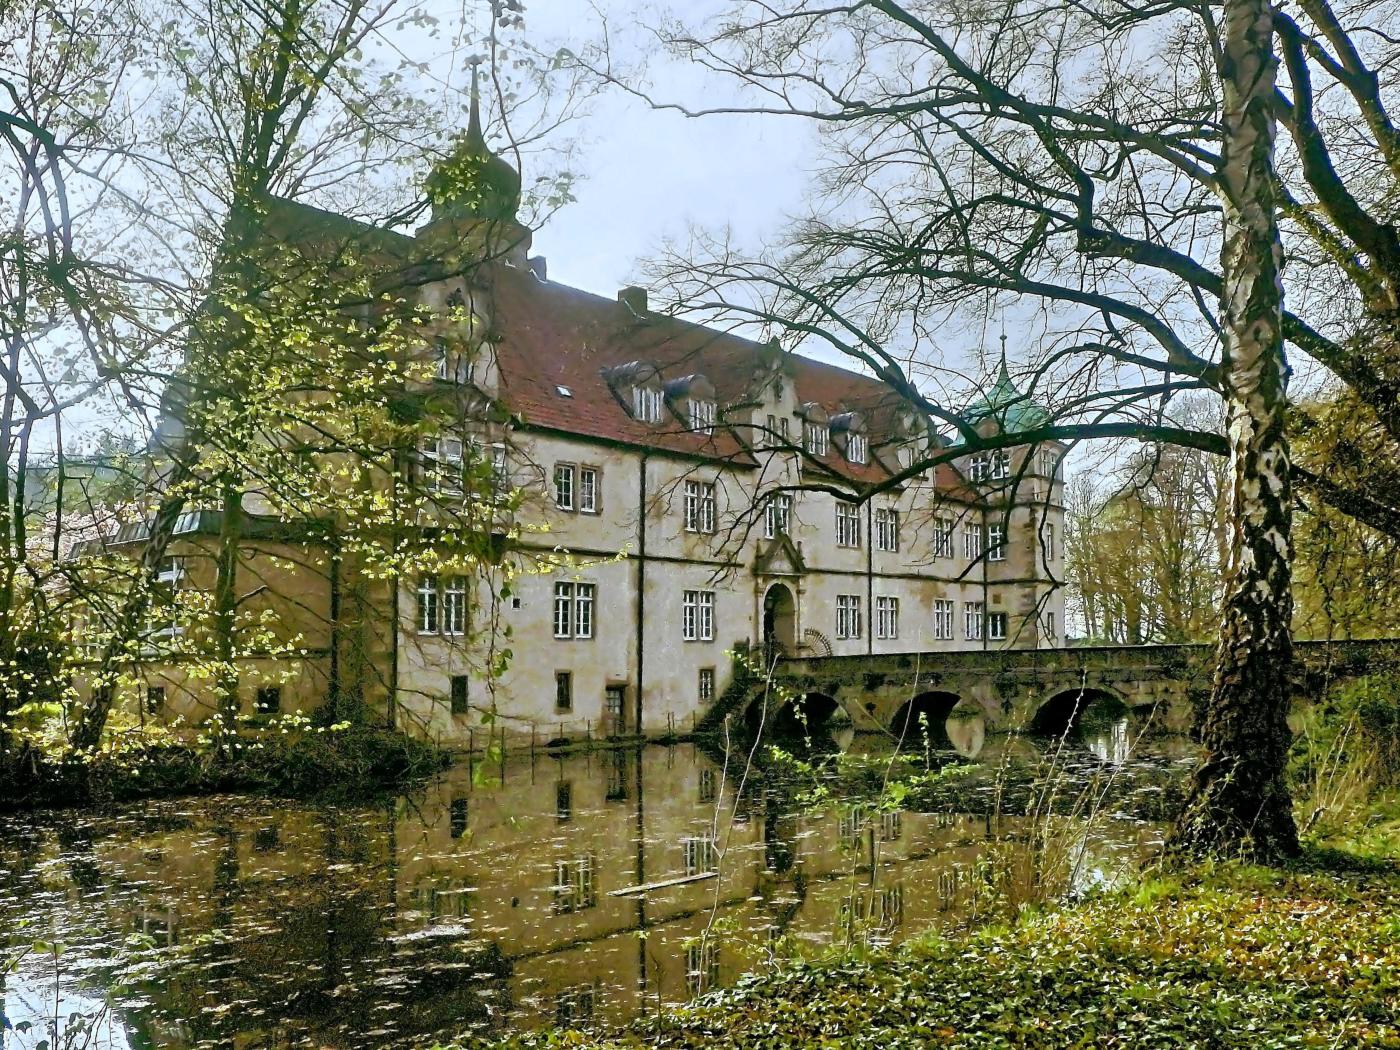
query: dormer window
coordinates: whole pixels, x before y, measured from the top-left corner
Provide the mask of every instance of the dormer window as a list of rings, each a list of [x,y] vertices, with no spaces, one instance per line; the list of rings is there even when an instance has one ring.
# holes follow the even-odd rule
[[[650,386],[633,386],[633,416],[639,421],[655,424],[661,421],[663,400],[661,391],[658,387]]]
[[[804,450],[809,454],[815,456],[825,456],[829,448],[829,432],[825,423],[806,421],[804,425]]]
[[[470,367],[471,363],[467,354],[442,341],[434,343],[433,352],[435,368],[434,375],[437,380],[452,383],[467,383],[471,381]]]
[[[856,412],[845,412],[830,418],[830,432],[837,436],[840,447],[847,461],[854,464],[864,464],[868,461],[869,449],[863,416]]]
[[[716,416],[716,403],[711,400],[692,399],[689,403],[690,409],[690,425],[692,430],[708,434],[713,432]]]
[[[866,464],[868,457],[867,438],[862,434],[852,433],[847,436],[846,449],[846,457],[849,462],[857,464]]]

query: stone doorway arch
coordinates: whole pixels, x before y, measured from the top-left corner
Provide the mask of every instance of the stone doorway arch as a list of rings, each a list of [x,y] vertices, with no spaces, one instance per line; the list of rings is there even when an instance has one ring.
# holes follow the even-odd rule
[[[775,655],[797,655],[796,616],[796,601],[790,588],[784,583],[774,583],[765,592],[762,609],[762,643],[765,656],[770,659]]]

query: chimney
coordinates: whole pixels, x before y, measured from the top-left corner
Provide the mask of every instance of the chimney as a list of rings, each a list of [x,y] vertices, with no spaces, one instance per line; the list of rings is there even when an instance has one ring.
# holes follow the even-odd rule
[[[618,291],[618,301],[628,307],[632,312],[640,317],[647,312],[648,295],[645,289],[635,286],[628,286]]]
[[[547,281],[547,259],[543,256],[535,256],[528,259],[528,265],[530,270],[537,279],[541,281]]]

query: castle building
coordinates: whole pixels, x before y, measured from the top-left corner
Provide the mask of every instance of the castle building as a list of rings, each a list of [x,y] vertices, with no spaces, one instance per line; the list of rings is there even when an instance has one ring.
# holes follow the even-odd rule
[[[426,412],[414,444],[376,484],[425,487],[443,505],[475,498],[462,470],[484,458],[497,482],[520,497],[477,518],[495,555],[466,570],[371,573],[349,546],[277,513],[253,486],[243,495],[235,585],[244,622],[258,624],[259,640],[239,650],[241,709],[250,716],[315,709],[333,692],[352,692],[393,725],[454,744],[502,730],[516,741],[660,735],[689,729],[713,707],[730,681],[735,650],[753,658],[1056,646],[1063,639],[1061,444],[1006,441],[1048,424],[1048,414],[1016,389],[1004,360],[991,388],[961,411],[961,438],[880,379],[654,312],[638,287],[607,298],[552,282],[519,222],[520,176],[487,149],[475,118],[458,151],[427,179],[433,218],[410,236],[279,199],[269,203],[267,228],[302,248],[348,239],[410,272],[417,307],[442,320],[424,324],[418,352],[434,366],[430,377],[401,380]],[[142,656],[118,700],[157,718],[197,721],[215,709],[212,677],[176,644]],[[186,510],[159,570],[171,590],[213,591],[227,511],[211,505]],[[85,553],[138,552],[148,529],[136,523]],[[913,469],[930,452],[951,449],[974,433],[992,440],[925,471]],[[327,506],[325,518],[344,524],[344,510]]]

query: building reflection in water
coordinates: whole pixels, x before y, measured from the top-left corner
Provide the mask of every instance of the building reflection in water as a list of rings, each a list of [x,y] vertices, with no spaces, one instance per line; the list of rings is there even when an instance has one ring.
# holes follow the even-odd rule
[[[736,798],[734,777],[694,745],[549,757],[521,755],[482,770],[462,763],[419,791],[382,806],[323,807],[223,798],[148,804],[113,818],[53,815],[0,824],[0,860],[10,867],[12,843],[27,843],[27,860],[0,884],[0,925],[25,915],[73,944],[74,994],[100,980],[133,932],[159,950],[159,973],[120,1004],[134,1043],[177,1047],[221,1044],[359,1046],[418,1044],[462,1030],[626,1019],[660,1003],[682,1001],[763,964],[786,945],[819,946],[846,939],[885,942],[929,926],[962,921],[976,894],[975,863],[990,834],[1015,837],[1015,819],[962,814],[889,812],[847,803],[805,814],[771,786]],[[1076,833],[1095,880],[1136,863],[1155,843],[1155,830],[1128,820],[1107,820]],[[42,988],[45,974],[23,967],[11,987]],[[92,821],[80,842],[59,830],[73,821]],[[969,729],[958,749],[980,750],[984,731]],[[1039,874],[1029,862],[1015,871],[1029,889]]]

